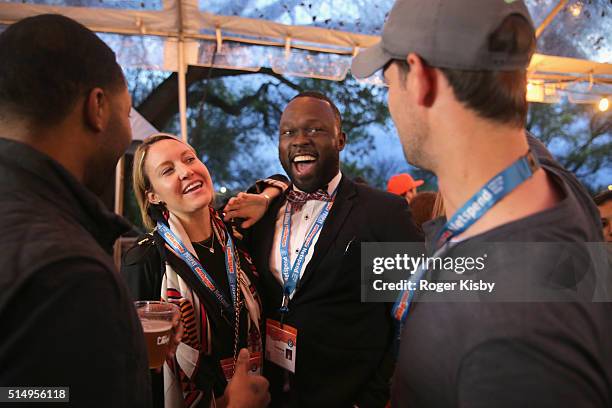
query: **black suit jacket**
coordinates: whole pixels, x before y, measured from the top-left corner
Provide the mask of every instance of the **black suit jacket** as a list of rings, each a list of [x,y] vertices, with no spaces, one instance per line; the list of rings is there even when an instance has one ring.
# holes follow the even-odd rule
[[[285,323],[298,329],[296,367],[296,375],[290,375],[290,393],[281,392],[286,375],[282,369],[271,363],[264,365],[264,371],[270,382],[273,406],[311,407],[352,407],[354,403],[362,407],[384,407],[389,397],[389,381],[394,367],[392,349],[394,327],[390,314],[390,305],[381,303],[361,303],[360,248],[362,242],[391,242],[422,241],[422,236],[413,222],[408,205],[403,198],[355,183],[343,175],[335,201],[315,245],[313,257],[306,267],[289,307]],[[282,287],[269,270],[270,253],[279,248],[272,248],[276,220],[285,198],[276,201],[261,220],[254,226],[246,239],[260,275],[260,288],[266,317],[280,319],[278,310],[282,299]]]

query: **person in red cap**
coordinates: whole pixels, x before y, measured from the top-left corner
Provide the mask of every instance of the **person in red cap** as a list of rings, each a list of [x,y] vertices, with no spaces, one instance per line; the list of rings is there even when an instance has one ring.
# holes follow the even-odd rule
[[[387,186],[387,191],[394,194],[399,195],[405,198],[409,204],[411,200],[417,193],[417,187],[421,186],[424,182],[422,179],[416,180],[410,175],[406,173],[402,173],[392,176],[389,180]]]

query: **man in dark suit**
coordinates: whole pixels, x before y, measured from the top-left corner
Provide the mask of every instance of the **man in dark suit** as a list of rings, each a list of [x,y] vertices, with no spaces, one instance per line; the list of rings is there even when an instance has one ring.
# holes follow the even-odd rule
[[[321,93],[307,92],[298,95],[289,102],[280,119],[279,158],[292,183],[286,193],[272,204],[265,215],[252,229],[247,239],[261,279],[260,284],[266,317],[297,331],[297,342],[292,347],[291,360],[283,350],[279,358],[291,367],[286,370],[267,360],[264,370],[271,384],[273,406],[310,407],[383,407],[388,402],[390,377],[393,370],[393,327],[388,305],[380,303],[360,303],[360,243],[365,242],[388,242],[421,241],[422,237],[415,227],[406,201],[397,196],[352,182],[339,171],[339,155],[345,146],[347,136],[342,132],[340,114],[335,104]],[[291,286],[291,276],[297,277],[294,291]],[[268,325],[268,343],[272,331]],[[286,307],[285,312],[280,312],[281,305]],[[307,236],[313,239],[309,247]],[[317,230],[317,221],[323,229]]]

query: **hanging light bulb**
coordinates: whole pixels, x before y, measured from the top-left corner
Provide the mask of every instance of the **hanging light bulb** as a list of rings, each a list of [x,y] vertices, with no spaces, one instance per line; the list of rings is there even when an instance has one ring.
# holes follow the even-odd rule
[[[578,17],[581,13],[582,7],[582,3],[579,1],[569,6],[569,10],[571,14],[575,17]]]
[[[598,104],[598,107],[599,111],[604,112],[608,110],[609,109],[610,103],[607,97],[602,97],[604,98],[601,98]]]
[[[545,97],[544,92],[544,85],[542,81],[529,81],[527,84],[527,88],[526,97],[527,101],[532,102],[544,102]]]

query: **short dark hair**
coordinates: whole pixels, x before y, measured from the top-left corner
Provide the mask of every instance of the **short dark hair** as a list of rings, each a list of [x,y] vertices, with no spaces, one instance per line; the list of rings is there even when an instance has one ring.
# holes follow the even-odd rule
[[[464,70],[436,67],[441,71],[448,81],[457,99],[480,116],[500,123],[516,125],[521,127],[525,125],[528,108],[526,97],[527,79],[525,70],[504,71]],[[525,53],[532,55],[535,50],[536,43],[534,30],[530,23],[520,15],[509,15],[489,38],[489,50],[503,53],[524,55]],[[410,66],[403,60],[391,60],[388,64],[395,61],[399,63],[400,73],[404,80]],[[422,61],[428,66],[428,61]]]
[[[594,198],[595,203],[598,207],[599,206],[605,203],[610,200],[612,200],[612,190],[604,190],[597,194]]]
[[[342,120],[340,112],[338,108],[332,100],[328,97],[322,93],[317,91],[303,91],[293,97],[289,102],[290,102],[298,98],[305,97],[309,97],[317,99],[322,100],[328,103],[332,109],[335,117],[338,124],[339,130],[342,131]]]
[[[501,123],[514,125],[521,127],[525,125],[528,108],[526,97],[527,78],[525,69],[512,71],[471,71],[443,68],[439,68],[447,79],[457,99],[480,116]],[[535,34],[532,26],[525,18],[519,15],[509,15],[489,38],[489,50],[513,54],[532,54],[535,50]]]
[[[117,90],[126,83],[121,68],[116,61],[114,52],[90,30],[72,19],[56,14],[45,14],[24,19],[10,26],[0,34],[0,117],[6,114],[20,116],[36,126],[57,124],[65,118],[76,102],[78,97],[97,87],[107,90]]]

